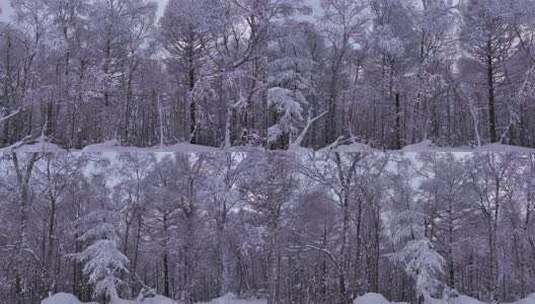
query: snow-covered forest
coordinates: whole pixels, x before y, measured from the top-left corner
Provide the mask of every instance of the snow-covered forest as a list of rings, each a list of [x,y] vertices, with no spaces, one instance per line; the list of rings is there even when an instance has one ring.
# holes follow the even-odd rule
[[[0,304],[499,304],[535,304],[535,0],[0,0]]]
[[[355,298],[369,292],[382,294],[391,301],[426,303],[463,295],[491,303],[515,301],[535,292],[535,155],[515,153],[405,153],[235,153],[164,153],[109,153],[3,154],[0,160],[0,303],[37,304],[51,293],[71,293],[83,301],[96,301],[138,298],[152,288],[160,295],[188,304],[208,301],[232,293],[241,297],[267,299],[268,304],[313,303],[351,304]],[[214,303],[258,303],[254,302],[224,302]]]
[[[141,147],[190,143],[219,147],[252,145],[280,149],[296,146],[318,148],[340,143],[365,143],[379,149],[394,149],[428,140],[442,146],[479,145],[495,143],[535,147],[535,0],[523,0],[170,0],[165,4],[142,0],[10,0],[13,17],[0,23],[0,146],[46,140],[66,148],[81,148],[87,145],[114,140],[122,145]]]

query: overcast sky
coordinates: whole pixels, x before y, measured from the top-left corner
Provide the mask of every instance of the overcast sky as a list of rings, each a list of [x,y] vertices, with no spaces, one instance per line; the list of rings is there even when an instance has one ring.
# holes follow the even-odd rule
[[[1,11],[0,16],[0,21],[7,21],[12,13],[12,10],[9,5],[9,0],[0,0],[0,7]],[[159,4],[160,14],[168,0],[152,0],[159,3]]]
[[[0,13],[0,21],[5,21],[9,20],[9,16],[12,14],[12,10],[9,6],[9,0],[0,0],[0,6],[2,13]],[[313,19],[313,18],[318,16],[320,5],[320,0],[305,0],[305,3],[311,6],[312,7],[314,12],[312,16],[305,17],[301,17],[301,18],[306,19]],[[169,1],[167,0],[152,0],[154,1],[158,3],[159,3],[159,14],[161,15],[165,6],[165,4]]]

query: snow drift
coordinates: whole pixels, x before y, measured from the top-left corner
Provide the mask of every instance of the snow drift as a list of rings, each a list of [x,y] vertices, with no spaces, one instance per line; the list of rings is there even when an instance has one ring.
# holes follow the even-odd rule
[[[111,300],[111,304],[180,304],[175,301],[169,298],[160,295],[156,295],[156,296],[139,300],[127,300],[116,298]],[[82,302],[75,296],[71,294],[65,293],[57,293],[41,301],[41,304],[100,304],[96,302]]]
[[[264,299],[240,299],[235,294],[230,293],[223,296],[201,304],[265,304],[268,302]],[[66,293],[58,293],[43,300],[40,304],[99,304],[94,302],[84,303],[78,300],[74,295]],[[404,302],[391,302],[384,297],[383,295],[375,293],[368,293],[356,298],[353,302],[353,304],[408,304]],[[112,304],[179,304],[178,302],[160,295],[156,295],[155,297],[147,298],[140,301],[134,301],[118,299],[112,300]],[[469,296],[461,295],[460,296],[452,297],[447,300],[439,299],[433,299],[426,301],[426,304],[485,304],[485,303]],[[523,299],[513,302],[504,304],[535,304],[535,293]]]
[[[353,302],[353,304],[393,304],[397,302],[391,302],[386,299],[383,295],[375,293],[368,293],[356,298]],[[396,304],[408,304],[404,302],[403,302],[399,302]]]
[[[201,304],[266,304],[268,300],[262,299],[242,299],[238,298],[235,294],[229,293],[221,297],[214,299],[209,302],[203,303],[198,303]]]
[[[79,301],[77,297],[71,294],[65,293],[57,293],[41,301],[41,304],[85,304],[80,301]],[[94,302],[89,302],[91,303],[84,303],[87,304],[99,304]]]
[[[454,297],[450,297],[449,299],[435,299],[433,298],[426,300],[425,304],[488,304],[469,296],[463,295],[459,295]],[[375,293],[368,293],[353,300],[353,304],[408,304],[404,302],[391,302],[386,299],[383,295]],[[535,304],[535,293],[530,295],[523,299],[513,302],[503,304]]]
[[[526,298],[519,300],[515,302],[509,303],[505,303],[508,304],[535,304],[535,293],[529,294]]]

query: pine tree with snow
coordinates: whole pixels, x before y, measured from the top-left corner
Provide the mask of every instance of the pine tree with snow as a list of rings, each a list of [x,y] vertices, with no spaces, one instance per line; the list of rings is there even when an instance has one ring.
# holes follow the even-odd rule
[[[444,259],[435,249],[430,240],[426,238],[409,241],[403,248],[403,249],[393,255],[393,259],[403,264],[406,274],[415,281],[416,287],[415,287],[419,301],[426,301],[431,298],[432,295],[437,294],[443,283],[438,279],[443,272]]]
[[[306,103],[304,96],[298,91],[295,92],[291,90],[279,87],[275,87],[268,90],[268,104],[278,118],[276,123],[268,129],[268,142],[273,143],[284,137],[289,137],[291,143],[293,138],[295,138],[298,130],[298,126],[303,120],[302,112],[303,112],[302,104]]]
[[[397,165],[397,173],[391,177],[393,212],[391,214],[391,219],[390,226],[394,243],[398,244],[399,248],[390,256],[392,261],[401,265],[408,276],[414,280],[416,293],[418,298],[418,303],[422,303],[428,300],[434,295],[438,294],[443,285],[440,280],[440,276],[444,270],[445,260],[436,250],[428,235],[427,226],[430,219],[426,216],[425,209],[426,205],[424,201],[415,199],[415,189],[412,182],[415,172],[413,172],[406,161],[402,160]]]
[[[97,211],[88,215],[84,220],[91,223],[96,223],[96,225],[88,230],[80,236],[80,241],[91,242],[91,244],[80,253],[75,255],[79,260],[84,263],[83,273],[89,277],[89,283],[94,286],[94,296],[97,297],[103,296],[109,304],[114,299],[118,298],[118,293],[117,288],[122,282],[118,275],[128,272],[127,265],[129,261],[127,257],[119,250],[119,238],[115,227],[109,220],[115,216],[111,211]]]

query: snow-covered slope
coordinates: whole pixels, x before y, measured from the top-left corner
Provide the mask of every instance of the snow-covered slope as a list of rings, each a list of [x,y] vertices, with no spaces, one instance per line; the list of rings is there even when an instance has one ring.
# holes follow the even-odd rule
[[[375,149],[370,146],[366,144],[358,143],[353,143],[345,145],[341,145],[334,147],[332,146],[321,149],[317,151],[321,153],[324,152],[375,152],[379,152],[379,150]]]
[[[427,140],[420,143],[409,145],[403,148],[403,152],[497,152],[501,153],[508,152],[531,153],[535,153],[535,149],[517,146],[506,145],[502,144],[489,144],[478,147],[463,146],[459,147],[439,147],[434,144],[431,141]]]
[[[197,303],[200,304],[265,304],[268,302],[264,299],[240,299],[234,295],[229,293],[227,295],[214,299],[209,302],[203,303]],[[146,298],[141,301],[131,300],[117,299],[112,299],[111,304],[181,304],[176,301],[160,295],[156,295],[155,297],[150,298]],[[54,295],[43,300],[40,304],[99,304],[97,303],[83,303],[78,300],[74,295],[66,293],[59,293]]]
[[[58,293],[41,301],[41,304],[100,304],[95,302],[85,303],[78,300],[74,295],[66,293]],[[157,296],[151,298],[147,298],[141,301],[131,300],[117,299],[112,299],[111,304],[180,304],[173,300],[166,297],[159,295],[155,295]]]
[[[455,297],[452,297],[446,300],[442,299],[428,299],[424,304],[486,304],[486,303],[465,295],[460,295]],[[388,301],[385,297],[380,294],[374,293],[368,293],[354,300],[353,304],[407,304],[402,302],[397,303]],[[525,298],[518,301],[503,304],[535,304],[535,293]]]
[[[197,304],[265,304],[268,302],[264,299],[240,299],[232,294],[227,294],[227,295],[214,299],[209,302],[199,303]],[[403,302],[389,302],[383,295],[375,293],[368,293],[353,300],[353,304],[408,304]],[[73,295],[65,293],[59,293],[43,300],[40,304],[99,304],[97,303],[82,303]],[[461,295],[447,300],[437,299],[432,299],[427,301],[426,304],[486,304],[486,303],[465,295]],[[133,301],[118,299],[113,300],[111,304],[180,304],[175,301],[165,297],[158,295],[155,297],[146,299],[142,302]],[[524,299],[506,304],[535,304],[535,292]]]
[[[115,140],[87,146],[80,150],[68,150],[72,152],[89,152],[93,153],[106,152],[115,152],[119,153],[130,152],[183,152],[200,153],[249,151],[255,151],[262,150],[262,148],[246,147],[232,147],[228,149],[184,143],[165,146],[143,147],[123,146]],[[535,149],[517,146],[498,144],[489,144],[478,147],[463,146],[457,147],[439,147],[428,140],[415,144],[406,146],[400,151],[410,153],[433,152],[469,153],[478,152],[485,152],[506,153],[510,152],[521,153],[535,153]],[[0,148],[0,153],[14,152],[66,152],[67,150],[56,144],[51,143],[46,140],[40,138],[34,141],[26,143],[20,142],[4,148]],[[382,152],[381,150],[375,149],[366,144],[358,143],[353,143],[345,145],[330,146],[319,150],[320,153],[325,152]],[[302,150],[308,150],[307,148],[295,147],[289,151],[295,152]]]
[[[0,153],[4,153],[16,151],[17,152],[58,152],[63,150],[59,145],[54,144],[47,141],[42,138],[38,138],[37,140],[33,141],[21,141],[14,144],[8,147],[0,148]]]
[[[85,147],[81,150],[68,150],[74,152],[216,152],[221,151],[221,149],[214,147],[195,145],[187,143],[180,143],[173,145],[165,146],[143,147],[122,146],[115,140],[105,142],[91,145]],[[34,141],[26,143],[20,142],[4,148],[0,148],[0,153],[14,152],[50,152],[54,153],[67,151],[67,150],[42,138],[40,138]],[[240,150],[240,148],[233,148],[232,149]]]
[[[115,140],[111,140],[100,144],[96,144],[88,146],[82,149],[81,152],[130,152],[134,151],[139,152],[213,152],[220,151],[220,149],[213,147],[197,145],[186,143],[179,143],[174,145],[166,146],[157,146],[144,148],[140,147],[121,146],[119,142]]]
[[[504,303],[507,304],[535,304],[535,293],[532,293],[525,298],[511,303]]]
[[[393,304],[397,302],[391,302],[386,299],[383,295],[375,293],[368,293],[356,298],[353,302],[353,304]],[[400,302],[397,304],[406,304],[408,303]]]
[[[221,297],[211,300],[210,302],[200,303],[198,304],[265,304],[268,302],[264,299],[240,299],[238,298],[234,295],[230,293]]]
[[[41,301],[41,304],[85,304],[81,302],[74,296],[74,295],[66,293],[58,293],[56,294],[51,296]],[[99,303],[92,302],[90,303],[84,303],[87,304],[97,304]]]
[[[109,304],[180,304],[178,302],[166,297],[160,295],[156,295],[155,297],[150,298],[146,298],[142,300],[136,301],[138,300],[127,300],[118,298],[112,299],[111,303]]]
[[[478,147],[463,146],[457,147],[440,147],[434,144],[431,141],[427,140],[419,143],[406,146],[400,151],[403,152],[417,153],[426,152],[463,153],[486,152],[505,153],[509,152],[522,153],[535,153],[535,148],[530,148],[501,144],[489,144]],[[369,145],[357,143],[353,143],[348,145],[342,145],[321,149],[320,152],[334,151],[337,152],[353,152],[380,151],[369,146]]]
[[[179,303],[175,301],[166,297],[159,295],[156,296],[151,298],[147,298],[143,300],[140,304],[177,304]]]
[[[460,295],[456,297],[452,297],[447,300],[439,299],[430,299],[425,303],[428,304],[487,304],[483,302],[471,297],[464,295]]]

